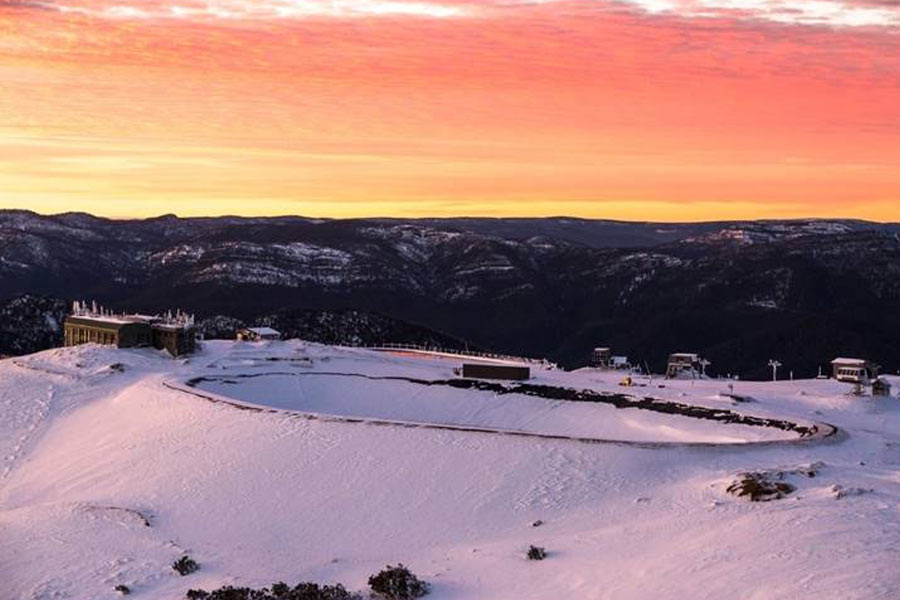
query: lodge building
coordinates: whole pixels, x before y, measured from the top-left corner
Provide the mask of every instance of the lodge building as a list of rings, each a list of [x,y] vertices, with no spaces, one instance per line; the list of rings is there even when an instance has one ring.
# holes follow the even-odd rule
[[[114,314],[94,305],[89,308],[84,303],[76,302],[73,307],[73,313],[66,318],[64,326],[64,346],[74,346],[89,343],[115,346],[119,348],[150,347],[167,350],[172,356],[180,356],[194,351],[196,344],[196,333],[193,317],[179,312],[153,316],[134,314]]]

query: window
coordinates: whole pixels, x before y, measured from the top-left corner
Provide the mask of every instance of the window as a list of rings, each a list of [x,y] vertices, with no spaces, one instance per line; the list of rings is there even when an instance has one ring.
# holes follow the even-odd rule
[[[860,368],[839,368],[837,371],[837,375],[840,377],[846,377],[861,378],[865,376],[865,371]]]

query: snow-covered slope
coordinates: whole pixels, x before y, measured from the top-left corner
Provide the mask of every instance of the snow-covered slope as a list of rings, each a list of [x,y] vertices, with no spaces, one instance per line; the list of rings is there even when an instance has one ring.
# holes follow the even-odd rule
[[[797,442],[794,434],[644,411],[458,389],[381,380],[358,386],[359,375],[451,380],[454,360],[324,347],[296,342],[252,345],[216,341],[188,360],[174,361],[152,351],[79,346],[0,362],[0,599],[113,598],[115,584],[128,584],[135,598],[181,599],[188,588],[214,588],[228,583],[261,586],[276,580],[338,582],[362,591],[368,575],[400,560],[433,585],[432,598],[830,598],[891,599],[900,583],[896,562],[900,533],[900,412],[897,399],[852,398],[846,386],[829,381],[736,384],[733,393],[756,401],[735,404],[722,381],[639,382],[647,386],[623,390],[616,376],[591,372],[537,372],[537,384],[626,393],[801,423],[826,422],[840,427],[838,436]],[[747,470],[808,468],[819,461],[816,478],[787,475],[799,490],[782,500],[754,504],[725,493],[736,474]],[[616,444],[308,418],[306,412],[507,428],[596,434],[617,440]],[[180,578],[169,565],[186,552],[202,564],[199,572]],[[621,444],[624,440],[741,441],[737,444]],[[525,561],[523,553],[530,543],[546,547],[549,555],[543,562]],[[202,376],[208,379],[186,390],[176,389]],[[339,373],[318,377],[298,373]]]

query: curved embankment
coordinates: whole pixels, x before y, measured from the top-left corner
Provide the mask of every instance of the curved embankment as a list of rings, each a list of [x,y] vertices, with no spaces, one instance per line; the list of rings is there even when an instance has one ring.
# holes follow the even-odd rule
[[[837,436],[838,428],[832,425],[819,422],[801,425],[785,420],[764,418],[740,414],[732,411],[691,405],[644,397],[640,398],[626,395],[527,383],[505,384],[470,379],[426,380],[397,376],[373,376],[364,374],[327,372],[307,373],[268,372],[249,374],[236,374],[225,376],[196,377],[186,381],[164,381],[163,385],[167,388],[217,403],[225,404],[244,410],[292,415],[296,417],[331,422],[354,423],[495,434],[599,444],[611,444],[649,448],[672,447],[738,447],[812,443]],[[442,385],[460,389],[470,389],[501,394],[520,394],[561,401],[606,403],[618,408],[630,408],[731,424],[773,428],[798,434],[797,439],[736,442],[714,442],[632,441],[536,432],[509,429],[364,417],[354,417],[277,408],[243,401],[197,388],[202,381],[224,381],[280,374],[295,376],[323,376],[358,377],[373,380],[401,381],[429,386]]]

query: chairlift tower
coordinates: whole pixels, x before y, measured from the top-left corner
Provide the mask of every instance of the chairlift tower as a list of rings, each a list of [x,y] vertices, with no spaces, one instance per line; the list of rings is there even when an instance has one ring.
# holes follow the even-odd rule
[[[777,369],[783,364],[776,359],[772,359],[768,361],[768,366],[772,368],[772,372],[773,376],[772,381],[775,382],[777,381]]]
[[[701,367],[701,376],[705,377],[706,375],[706,367],[713,363],[710,361],[704,358],[699,361],[699,363]]]

